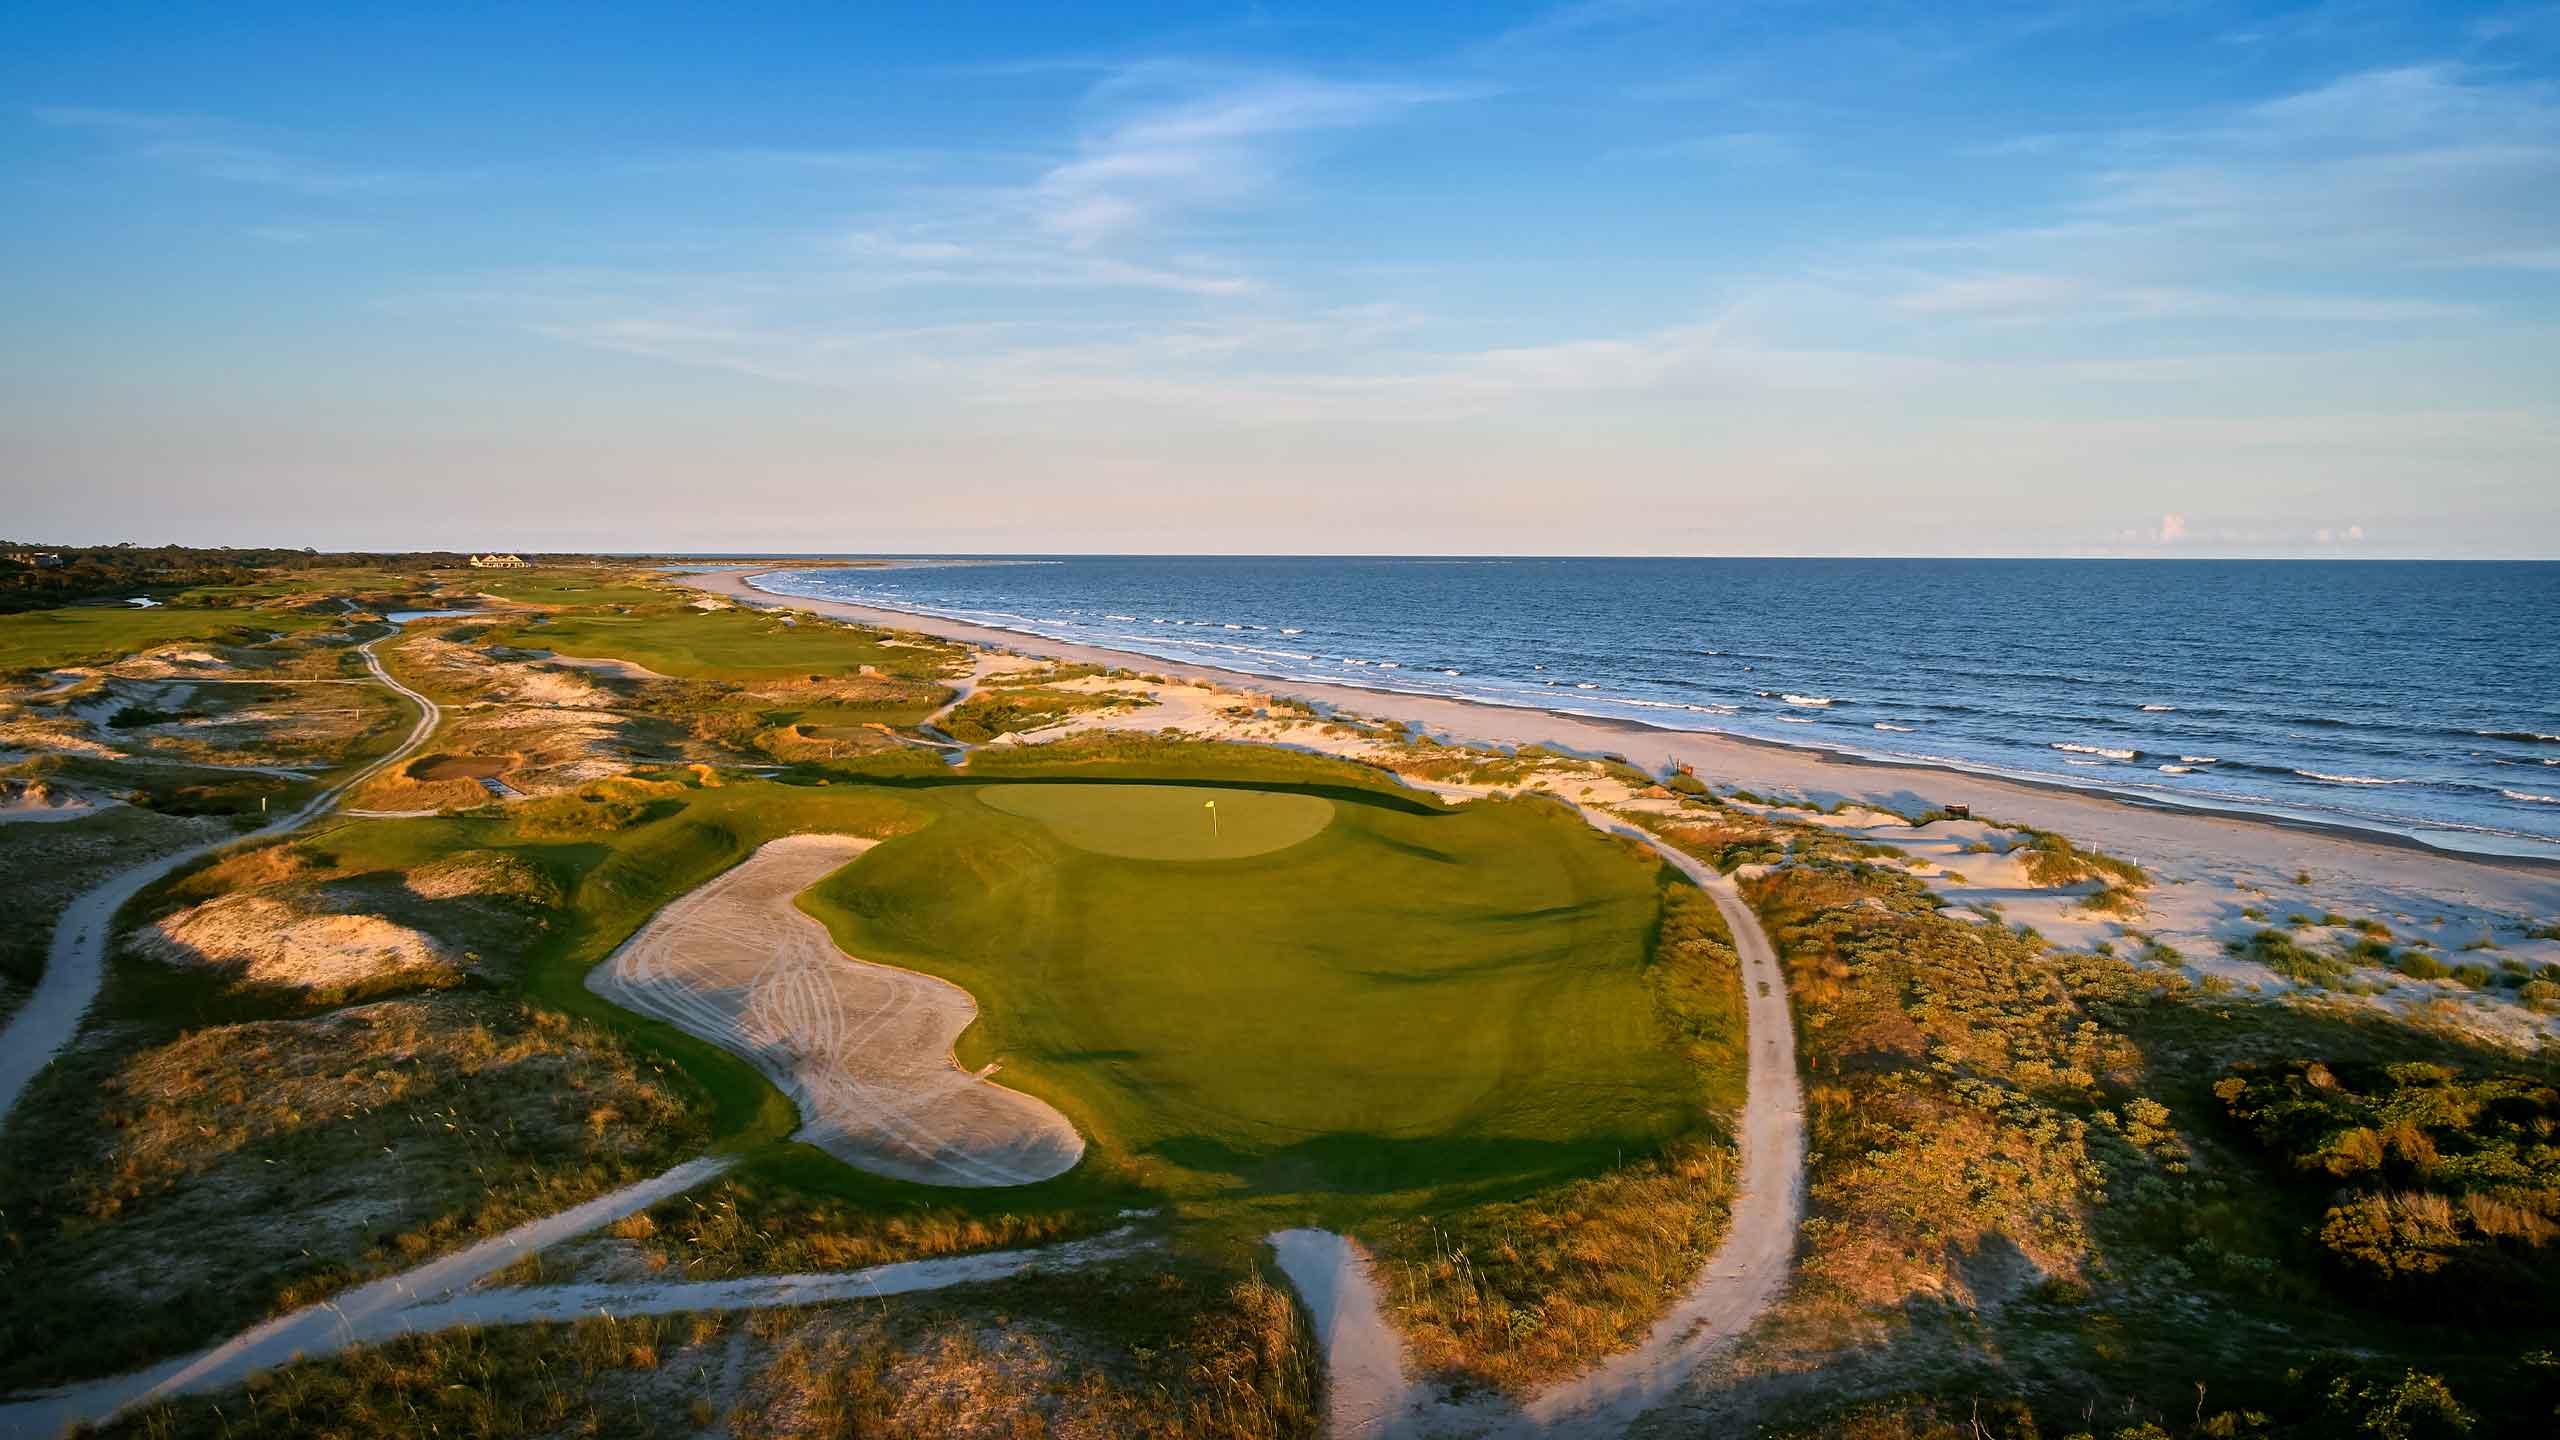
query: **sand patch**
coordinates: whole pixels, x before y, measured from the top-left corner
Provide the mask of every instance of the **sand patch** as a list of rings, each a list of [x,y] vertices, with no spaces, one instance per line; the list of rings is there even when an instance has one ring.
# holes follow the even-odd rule
[[[1065,1172],[1081,1158],[1084,1141],[1051,1106],[958,1067],[951,1045],[975,1018],[976,1004],[966,991],[939,979],[855,959],[836,948],[825,927],[793,906],[796,895],[870,848],[870,839],[806,834],[770,842],[743,863],[666,907],[588,978],[589,988],[615,1002],[728,1048],[753,1063],[792,1098],[803,1120],[798,1135],[861,1170],[930,1184],[985,1187],[1026,1184]]]
[[[455,779],[493,779],[506,773],[514,764],[513,757],[466,755],[439,753],[411,762],[405,772],[410,778],[424,782],[434,782]]]
[[[316,913],[270,895],[233,893],[186,908],[133,932],[132,941],[145,954],[168,965],[227,968],[249,983],[303,989],[337,988],[402,972],[450,969],[452,960],[434,938],[378,915],[355,913]]]
[[[105,800],[43,780],[0,779],[0,823],[41,823],[74,820],[96,813],[101,807],[118,802]]]

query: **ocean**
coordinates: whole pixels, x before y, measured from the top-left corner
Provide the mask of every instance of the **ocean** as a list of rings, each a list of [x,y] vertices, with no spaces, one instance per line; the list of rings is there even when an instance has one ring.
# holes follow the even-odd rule
[[[2157,800],[2274,813],[2411,834],[2457,849],[2560,857],[2560,563],[1496,558],[966,557],[983,563],[775,572],[757,583],[775,593],[846,600],[1259,674],[1558,710],[2096,788]]]

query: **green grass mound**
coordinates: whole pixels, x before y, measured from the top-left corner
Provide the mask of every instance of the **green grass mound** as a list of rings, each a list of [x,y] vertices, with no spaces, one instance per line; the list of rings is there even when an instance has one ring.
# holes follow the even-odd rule
[[[1348,1219],[1525,1192],[1652,1153],[1708,1127],[1724,1104],[1667,1024],[1647,970],[1662,903],[1659,866],[1553,806],[1521,801],[1443,813],[1278,792],[1139,785],[1003,786],[874,851],[801,897],[850,953],[951,978],[978,998],[981,1019],[958,1043],[964,1066],[1003,1061],[1005,1082],[1056,1104],[1093,1143],[1091,1163],[1167,1194]],[[1232,813],[1226,864],[1169,864],[1104,850],[1159,845],[1188,859],[1209,842],[1203,800]]]
[[[1081,851],[1138,860],[1167,861],[1231,860],[1282,850],[1315,836],[1334,821],[1335,804],[1319,796],[1260,790],[1158,785],[1025,784],[991,786],[977,792],[982,803],[1005,813],[1040,822],[1061,840]]]

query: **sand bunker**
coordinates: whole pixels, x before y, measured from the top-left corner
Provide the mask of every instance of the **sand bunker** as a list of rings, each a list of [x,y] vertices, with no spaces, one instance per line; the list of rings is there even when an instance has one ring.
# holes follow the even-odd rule
[[[980,800],[991,808],[1038,821],[1076,848],[1119,857],[1163,861],[1222,860],[1267,853],[1297,844],[1325,829],[1335,816],[1332,802],[1317,796],[1274,791],[1140,784],[1024,784],[991,786],[978,792]]]
[[[412,779],[428,782],[456,779],[491,779],[505,774],[514,764],[513,757],[444,754],[440,753],[412,762],[405,772]]]
[[[976,1016],[969,993],[940,979],[854,959],[837,948],[825,928],[792,904],[798,894],[875,843],[849,836],[805,835],[770,842],[743,863],[670,905],[589,976],[589,988],[615,1002],[728,1048],[757,1066],[795,1101],[804,1122],[798,1136],[867,1172],[956,1188],[1010,1186],[1049,1178],[1070,1169],[1082,1156],[1083,1140],[1063,1116],[1044,1103],[959,1068],[951,1044]]]

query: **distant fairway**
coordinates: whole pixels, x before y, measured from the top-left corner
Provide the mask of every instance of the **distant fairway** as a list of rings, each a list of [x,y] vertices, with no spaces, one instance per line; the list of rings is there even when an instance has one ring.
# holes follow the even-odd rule
[[[1320,797],[1286,792],[1137,784],[994,785],[976,792],[984,805],[1043,823],[1061,839],[1081,850],[1132,859],[1189,861],[1243,858],[1282,849],[1314,836],[1334,820],[1334,803]]]
[[[802,897],[850,953],[947,977],[978,997],[981,1021],[959,1043],[964,1066],[1002,1060],[1004,1082],[1055,1103],[1095,1142],[1088,1163],[1129,1166],[1131,1177],[1195,1198],[1304,1197],[1347,1213],[1515,1193],[1641,1156],[1699,1128],[1724,1103],[1668,1034],[1646,975],[1660,869],[1553,805],[1492,803],[1449,814],[1280,792],[1142,785],[992,786],[917,833],[887,842]],[[1211,842],[1201,802],[1218,799],[1223,836]],[[1222,854],[1213,866],[1130,857],[1132,850],[1190,860]]]

